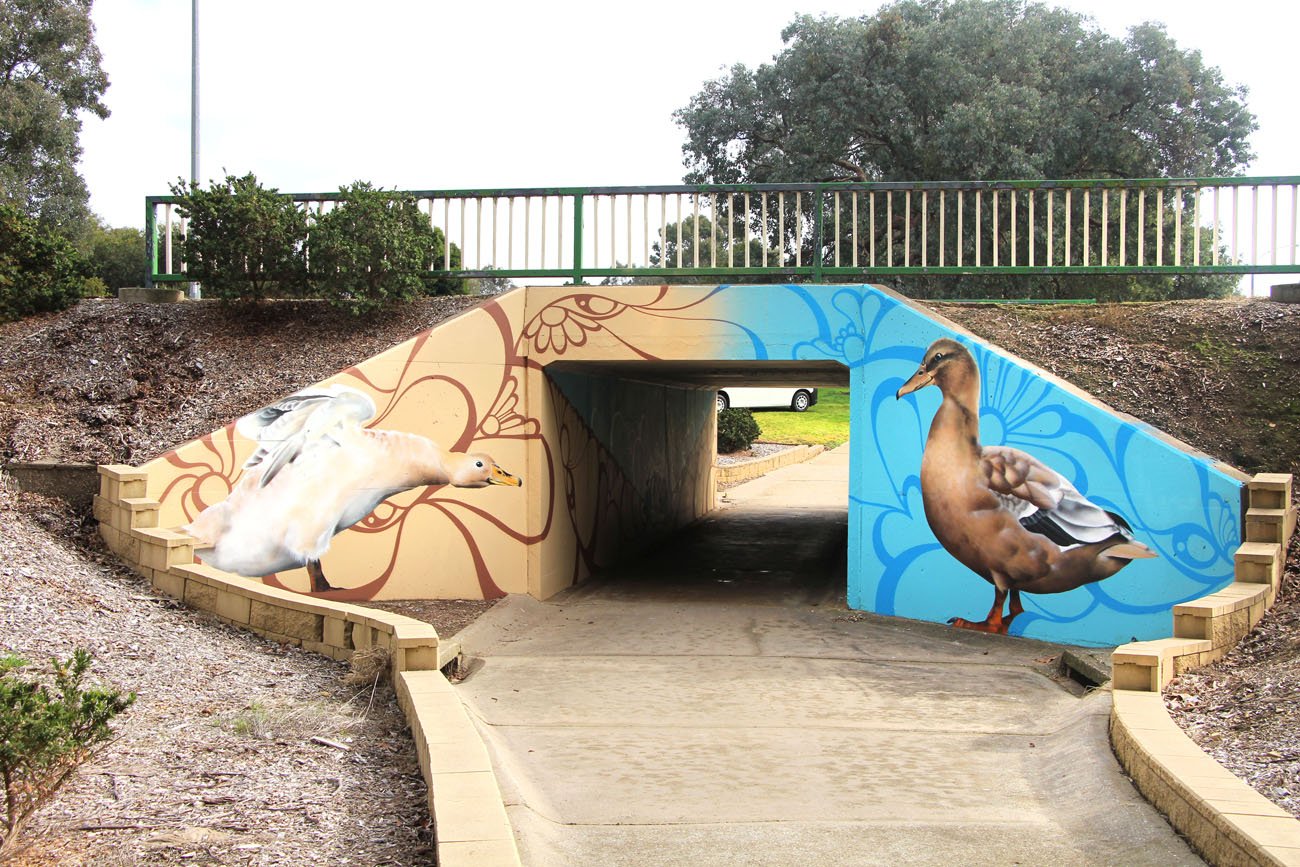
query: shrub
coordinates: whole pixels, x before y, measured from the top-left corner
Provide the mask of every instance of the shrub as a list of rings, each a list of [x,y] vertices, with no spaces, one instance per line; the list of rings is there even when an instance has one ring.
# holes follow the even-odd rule
[[[21,677],[17,671],[27,663],[12,655],[0,657],[0,781],[4,785],[3,813],[4,821],[0,855],[11,847],[29,814],[55,791],[72,769],[90,753],[92,747],[110,736],[109,721],[132,704],[136,696],[109,689],[83,689],[81,683],[92,662],[92,655],[79,648],[67,662],[53,661],[52,689],[38,679]]]
[[[311,231],[309,251],[313,285],[318,293],[332,303],[363,314],[395,301],[408,301],[423,294],[441,294],[445,289],[429,270],[443,261],[445,239],[420,210],[417,201],[408,194],[377,189],[364,181],[340,189],[338,205],[317,217]],[[453,248],[452,267],[459,267],[459,251]]]
[[[102,282],[109,291],[121,288],[143,286],[145,275],[144,257],[145,253],[144,235],[141,230],[129,227],[109,228],[96,225],[92,231],[89,264],[91,273]]]
[[[71,244],[13,206],[0,204],[0,321],[15,319],[41,312],[57,311],[71,306],[82,296],[87,270],[84,262]]]
[[[212,182],[208,191],[180,180],[171,191],[182,198],[178,212],[189,220],[188,235],[181,249],[191,277],[203,284],[204,292],[223,300],[253,302],[271,297],[289,297],[300,294],[306,285],[306,262],[304,250],[307,233],[307,215],[291,199],[261,185],[251,172],[243,177],[227,176],[224,181]]]
[[[761,433],[761,431],[750,410],[738,408],[727,408],[718,413],[717,449],[719,453],[728,453],[748,449]]]

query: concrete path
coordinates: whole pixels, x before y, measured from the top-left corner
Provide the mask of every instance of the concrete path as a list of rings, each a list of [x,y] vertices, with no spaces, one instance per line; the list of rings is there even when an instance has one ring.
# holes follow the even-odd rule
[[[506,599],[459,636],[474,665],[458,690],[490,749],[526,865],[1171,865],[1200,863],[1121,775],[1107,745],[1108,693],[1079,697],[1047,676],[1051,645],[849,612],[842,606],[847,454],[839,450],[729,491],[729,505],[637,564],[543,604],[523,596]]]

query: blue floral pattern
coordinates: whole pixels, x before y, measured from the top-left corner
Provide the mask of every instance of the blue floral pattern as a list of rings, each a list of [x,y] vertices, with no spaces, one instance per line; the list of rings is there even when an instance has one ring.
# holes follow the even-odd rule
[[[894,392],[916,370],[928,345],[943,335],[960,340],[973,352],[982,378],[980,421],[982,443],[1020,448],[1055,468],[1091,500],[1126,517],[1139,539],[1160,554],[1158,559],[1137,561],[1109,579],[1062,594],[1024,595],[1025,612],[1012,623],[1012,633],[1072,643],[1105,645],[1169,634],[1171,606],[1221,588],[1233,579],[1233,553],[1240,540],[1240,483],[1203,457],[1174,447],[1147,427],[1116,415],[1043,374],[871,287],[746,286],[721,289],[733,325],[743,330],[757,358],[839,361],[851,370],[849,605],[881,613],[942,622],[956,616],[981,620],[993,599],[990,586],[943,550],[928,527],[920,497],[920,464],[929,425],[941,397],[937,389],[924,389],[896,401]]]

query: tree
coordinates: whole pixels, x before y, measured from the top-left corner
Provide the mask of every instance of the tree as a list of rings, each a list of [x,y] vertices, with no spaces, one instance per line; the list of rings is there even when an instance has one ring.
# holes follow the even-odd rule
[[[1180,50],[1161,25],[1149,23],[1132,28],[1122,41],[1102,32],[1077,13],[1019,0],[899,0],[873,15],[850,19],[798,16],[782,33],[786,47],[769,63],[752,70],[741,64],[705,86],[674,118],[686,129],[686,182],[743,183],[827,181],[886,181],[1178,177],[1238,174],[1252,157],[1247,138],[1257,125],[1244,103],[1246,89],[1225,84],[1219,69],[1205,66],[1198,52]],[[928,283],[909,278],[909,287]]]
[[[91,0],[7,0],[0,4],[0,202],[8,202],[71,237],[88,229],[87,188],[75,168],[81,152],[78,140],[83,111],[104,119],[110,114],[101,99],[109,83],[103,70],[90,16]]]
[[[145,248],[143,231],[132,227],[106,227],[96,221],[91,237],[90,268],[93,275],[103,281],[106,289],[115,290],[124,287],[144,286],[144,260]]]
[[[71,243],[14,206],[0,203],[0,322],[19,318],[41,312],[57,311],[72,305],[81,297],[85,287],[87,268]]]

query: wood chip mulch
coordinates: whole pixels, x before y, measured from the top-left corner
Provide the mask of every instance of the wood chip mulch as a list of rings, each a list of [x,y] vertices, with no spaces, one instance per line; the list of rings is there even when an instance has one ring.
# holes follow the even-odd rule
[[[83,646],[96,654],[92,678],[138,694],[137,702],[113,723],[114,736],[31,819],[11,863],[21,865],[219,864],[224,865],[432,865],[434,858],[425,787],[405,721],[387,684],[345,685],[346,666],[227,627],[209,616],[152,594],[148,585],[96,544],[92,531],[60,501],[14,492],[5,484],[0,488],[0,652],[15,652],[38,666]]]

